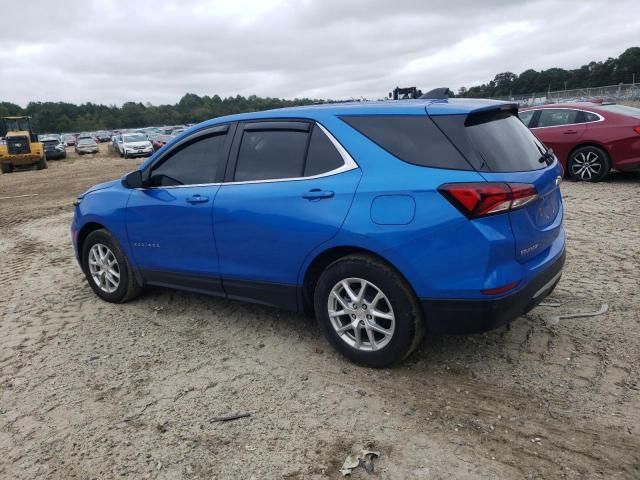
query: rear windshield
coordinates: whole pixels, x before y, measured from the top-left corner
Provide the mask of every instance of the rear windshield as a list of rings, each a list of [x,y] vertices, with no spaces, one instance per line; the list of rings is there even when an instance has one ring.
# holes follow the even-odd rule
[[[599,108],[603,110],[610,111],[610,112],[640,118],[640,109],[624,105],[619,105],[601,105]]]
[[[468,161],[479,171],[496,172],[511,172],[536,170],[545,168],[547,164],[540,158],[546,149],[513,112],[509,111],[494,111],[473,113],[467,116],[461,115],[432,116],[434,121],[460,150]]]
[[[372,115],[368,116],[342,116],[341,119],[382,148],[401,160],[416,165],[429,167],[462,170],[472,170],[471,166],[428,116],[404,115]]]

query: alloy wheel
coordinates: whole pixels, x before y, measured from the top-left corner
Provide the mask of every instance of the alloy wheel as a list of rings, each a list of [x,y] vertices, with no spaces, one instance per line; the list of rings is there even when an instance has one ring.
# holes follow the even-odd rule
[[[120,284],[120,267],[114,254],[109,247],[100,243],[96,243],[91,248],[88,255],[88,264],[91,276],[98,287],[103,291],[107,293],[111,293],[115,292]]]
[[[574,158],[571,167],[571,174],[575,177],[585,181],[589,181],[598,176],[602,172],[603,164],[601,157],[598,153],[592,150],[577,153]]]
[[[390,301],[381,289],[369,281],[359,278],[346,278],[337,283],[330,292],[327,305],[330,322],[334,330],[342,340],[351,347],[361,351],[375,351],[384,348],[392,339],[395,328],[395,316]]]

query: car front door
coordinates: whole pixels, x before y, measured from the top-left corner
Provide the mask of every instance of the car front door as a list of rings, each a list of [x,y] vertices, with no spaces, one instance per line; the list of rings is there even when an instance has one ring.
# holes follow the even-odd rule
[[[583,112],[579,110],[567,108],[550,108],[546,109],[541,109],[536,124],[530,126],[532,133],[548,147],[552,149],[556,155],[561,161],[565,167],[568,156],[570,152],[577,144],[586,131],[586,127]]]
[[[214,204],[214,228],[224,288],[230,298],[247,299],[275,306],[295,309],[297,304],[297,281],[302,263],[312,250],[336,234],[349,210],[361,173],[354,161],[329,132],[321,125],[305,121],[272,121],[243,122],[238,127],[231,152],[225,180],[219,191]]]
[[[169,286],[174,285],[209,293],[222,293],[218,264],[218,257],[213,235],[212,208],[223,178],[234,126],[222,125],[196,132],[174,146],[150,165],[143,174],[147,188],[134,189],[129,199],[126,213],[128,237],[135,260],[146,283]]]

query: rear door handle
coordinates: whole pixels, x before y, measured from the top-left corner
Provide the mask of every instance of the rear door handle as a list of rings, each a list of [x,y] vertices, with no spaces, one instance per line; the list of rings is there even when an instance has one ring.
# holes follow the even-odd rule
[[[567,130],[563,133],[566,134],[576,134],[579,132],[576,130]]]
[[[187,202],[191,204],[204,203],[208,202],[209,201],[209,197],[203,196],[197,194],[187,199]]]
[[[303,198],[310,200],[317,200],[325,198],[330,198],[334,196],[334,192],[332,191],[326,191],[319,189],[313,189],[303,194]]]

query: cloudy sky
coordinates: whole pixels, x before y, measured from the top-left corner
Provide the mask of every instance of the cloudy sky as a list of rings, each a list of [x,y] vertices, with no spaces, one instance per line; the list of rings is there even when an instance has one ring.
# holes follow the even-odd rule
[[[600,60],[621,54],[627,47],[640,45],[640,18],[637,0],[447,0],[257,0],[249,1],[237,0],[27,0],[1,3],[0,43],[0,100],[26,105],[29,101],[60,101],[120,104],[126,101],[174,103],[186,92],[221,96],[257,94],[261,96],[331,98],[380,98],[397,85],[430,88],[445,86],[456,89],[489,81],[498,72],[555,67],[575,68],[593,59]]]

